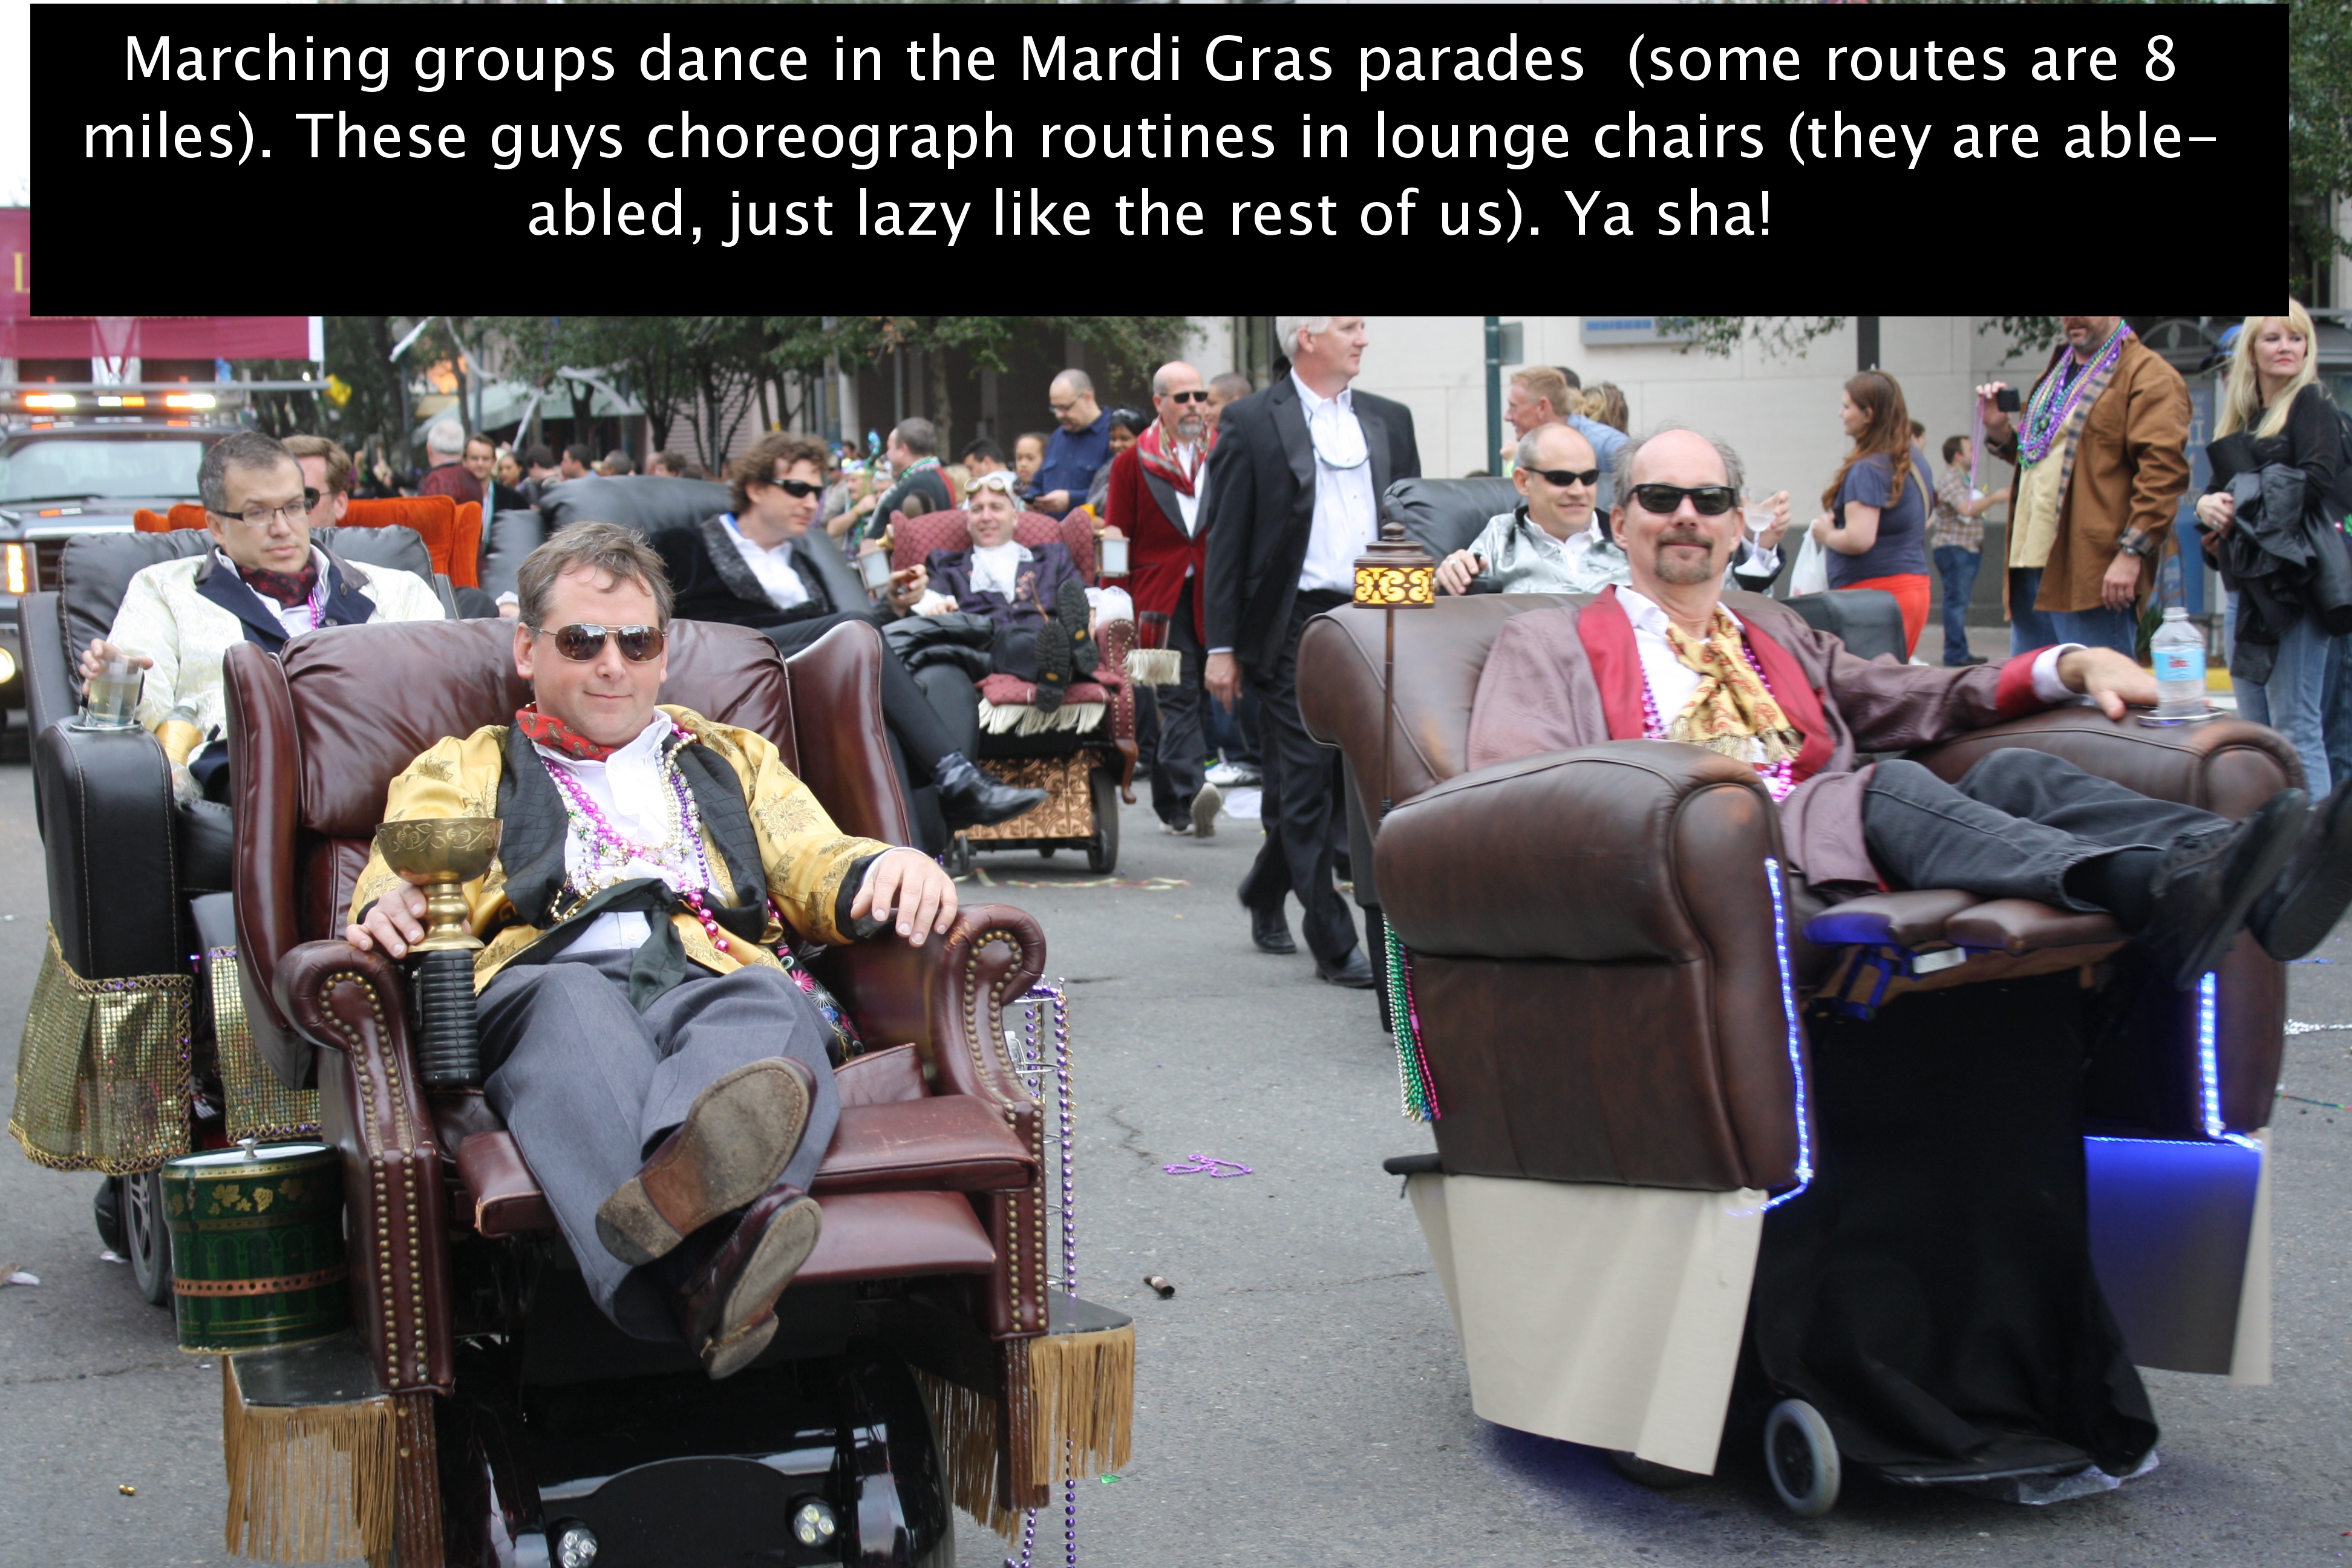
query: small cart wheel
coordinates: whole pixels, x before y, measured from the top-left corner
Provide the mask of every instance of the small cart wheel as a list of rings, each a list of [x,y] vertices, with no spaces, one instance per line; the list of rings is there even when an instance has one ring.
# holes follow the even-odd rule
[[[1822,1415],[1806,1401],[1792,1399],[1779,1402],[1769,1415],[1764,1430],[1765,1460],[1772,1486],[1785,1506],[1800,1517],[1812,1518],[1826,1514],[1835,1506],[1841,1488],[1841,1461],[1831,1432]]]
[[[124,1176],[121,1223],[133,1283],[150,1305],[165,1306],[172,1300],[170,1245],[164,1216],[160,1171],[150,1171]]]
[[[944,859],[945,868],[951,877],[962,877],[971,875],[974,863],[974,852],[969,839],[960,833],[953,837]]]
[[[1060,847],[1055,844],[1040,847],[1038,853],[1041,858],[1051,860]]]
[[[1088,870],[1097,875],[1108,874],[1116,870],[1119,850],[1119,805],[1116,777],[1106,770],[1097,769],[1090,773],[1090,801],[1094,833],[1086,849]]]
[[[1623,1478],[1636,1484],[1654,1490],[1674,1490],[1703,1483],[1712,1479],[1709,1475],[1684,1470],[1643,1458],[1630,1451],[1612,1450],[1609,1455],[1612,1464]]]

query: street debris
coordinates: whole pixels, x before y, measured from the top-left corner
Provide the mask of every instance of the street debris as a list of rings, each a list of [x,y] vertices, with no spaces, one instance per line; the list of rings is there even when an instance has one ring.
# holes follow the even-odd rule
[[[1176,1292],[1174,1285],[1162,1276],[1154,1274],[1144,1277],[1143,1283],[1153,1290],[1162,1299],[1171,1299]]]
[[[1161,1166],[1165,1173],[1173,1175],[1206,1173],[1213,1179],[1225,1179],[1255,1173],[1253,1168],[1235,1163],[1197,1153],[1186,1157],[1189,1162]]]

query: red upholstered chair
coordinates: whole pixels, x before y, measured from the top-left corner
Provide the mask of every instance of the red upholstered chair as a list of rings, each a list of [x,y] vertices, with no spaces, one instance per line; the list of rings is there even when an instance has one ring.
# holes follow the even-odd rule
[[[281,663],[246,645],[227,656],[227,694],[237,794],[236,919],[257,1040],[281,1078],[318,1083],[327,1139],[343,1152],[356,1328],[383,1391],[402,1401],[402,1562],[436,1562],[440,1483],[460,1458],[434,1456],[433,1398],[462,1391],[460,1334],[480,1331],[484,1293],[498,1294],[484,1247],[551,1246],[551,1217],[520,1152],[478,1091],[427,1092],[415,1065],[407,991],[397,965],[341,942],[345,912],[393,776],[436,740],[509,720],[530,694],[512,668],[510,628],[492,621],[360,626],[296,640]],[[843,1121],[813,1186],[824,1210],[824,1237],[778,1310],[826,1286],[844,1287],[939,1339],[936,1373],[1000,1404],[995,1501],[1009,1509],[1043,1504],[1047,1482],[1031,1456],[1046,1448],[1029,1393],[1029,1341],[1047,1331],[1048,1201],[1043,1173],[1041,1108],[1006,1055],[1004,1013],[1042,973],[1045,945],[1035,921],[1012,907],[968,904],[953,931],[920,949],[889,939],[828,951],[814,965],[875,1049],[841,1068]],[[761,635],[730,626],[677,622],[662,699],[766,735],[845,830],[905,845],[912,839],[879,720],[879,638],[864,624],[840,626],[789,663]]]
[[[447,577],[455,586],[478,587],[478,569],[482,526],[480,503],[460,503],[446,496],[352,500],[339,526],[345,528],[406,527],[420,534],[431,556],[435,573]],[[175,503],[163,515],[142,508],[134,511],[134,529],[147,533],[205,528],[206,515],[201,504]]]
[[[968,830],[958,837],[955,863],[963,864],[972,847],[1054,849],[1066,847],[1083,848],[1094,871],[1114,870],[1118,853],[1117,796],[1133,803],[1132,778],[1137,759],[1135,693],[1125,669],[1127,655],[1137,646],[1134,623],[1121,619],[1099,628],[1101,660],[1096,679],[1073,683],[1065,704],[1104,703],[1104,721],[1084,734],[1063,731],[1023,733],[1024,722],[1002,710],[1025,703],[1022,683],[1000,684],[990,714],[1003,730],[983,729],[980,753],[1006,782],[1054,791],[1054,799],[1009,823]],[[894,570],[909,570],[938,551],[956,552],[970,548],[969,515],[959,509],[894,520],[890,561]],[[1094,579],[1097,559],[1091,519],[1076,512],[1061,518],[1030,510],[1022,514],[1013,537],[1029,547],[1059,542],[1068,549],[1083,577]]]

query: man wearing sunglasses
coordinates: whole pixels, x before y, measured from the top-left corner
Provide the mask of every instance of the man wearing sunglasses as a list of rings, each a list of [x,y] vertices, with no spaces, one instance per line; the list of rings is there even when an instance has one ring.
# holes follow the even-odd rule
[[[770,636],[789,657],[851,618],[884,626],[906,613],[924,595],[928,577],[921,567],[894,575],[881,605],[840,605],[803,544],[821,504],[826,450],[814,437],[772,432],[754,443],[728,470],[733,508],[690,529],[667,530],[648,541],[664,559],[680,617],[751,626]],[[885,721],[904,761],[908,789],[934,786],[947,831],[1005,821],[1044,802],[1048,792],[1006,786],[973,763],[926,691],[886,640],[880,681]],[[955,698],[971,710],[965,732],[978,734],[977,700],[968,679],[955,684]]]
[[[1512,479],[1524,501],[1516,510],[1494,516],[1469,546],[1448,556],[1438,565],[1437,583],[1447,593],[1591,593],[1630,582],[1628,563],[1596,508],[1603,462],[1582,433],[1562,423],[1534,426],[1516,445]],[[1788,522],[1788,497],[1776,495],[1777,519],[1756,541],[1746,542],[1733,574],[1741,586],[1763,592],[1778,575],[1780,563],[1775,547]]]
[[[781,943],[896,938],[919,945],[954,924],[958,896],[947,875],[924,853],[843,834],[763,736],[655,702],[665,677],[671,605],[660,559],[633,530],[583,521],[557,533],[520,566],[513,658],[533,697],[512,722],[440,741],[390,784],[386,820],[499,815],[499,863],[464,889],[473,930],[488,943],[475,961],[487,1100],[505,1121],[547,1196],[592,1297],[618,1327],[637,1338],[684,1341],[716,1379],[751,1363],[776,1334],[773,1303],[817,1241],[822,1217],[806,1190],[839,1117],[824,1016],[779,956]],[[347,940],[398,959],[424,935],[425,899],[377,855],[356,882]]]
[[[1178,664],[1174,682],[1151,689],[1160,723],[1150,769],[1153,808],[1167,831],[1205,838],[1213,836],[1223,793],[1205,780],[1207,702],[1202,679],[1204,658],[1206,533],[1202,526],[1202,479],[1216,437],[1207,416],[1209,394],[1194,366],[1172,361],[1153,374],[1153,400],[1159,417],[1111,466],[1106,500],[1106,523],[1131,542],[1129,586],[1145,645],[1175,654]]]
[[[248,641],[277,654],[290,637],[318,627],[444,618],[444,607],[433,586],[410,573],[373,566],[361,570],[313,542],[310,529],[317,519],[341,514],[307,483],[304,465],[284,443],[258,432],[241,432],[206,448],[197,477],[211,547],[203,553],[151,565],[132,576],[106,639],[93,640],[79,660],[82,678],[91,679],[117,647],[139,649],[145,670],[138,721],[157,733],[173,765],[175,790],[183,801],[228,798],[223,662],[228,647]]]
[[[1860,659],[1785,607],[1752,595],[1725,601],[1722,578],[1741,537],[1739,460],[1730,449],[1686,428],[1666,427],[1630,445],[1621,456],[1612,525],[1628,558],[1631,581],[1586,603],[1518,616],[1503,628],[1483,669],[1472,713],[1467,760],[1473,768],[1612,740],[1683,740],[1752,763],[1780,810],[1787,863],[1831,901],[1885,887],[1951,889],[2114,914],[2177,987],[2191,988],[2245,926],[2281,959],[2316,946],[2352,900],[2352,785],[2308,815],[2304,792],[2289,788],[2242,821],[2140,795],[2048,752],[2019,746],[1994,751],[1955,784],[1908,759],[1865,764],[1858,755],[1930,745],[2087,694],[2113,720],[2158,700],[2153,677],[2123,653],[2065,643],[2021,654],[1999,667],[1948,668]]]

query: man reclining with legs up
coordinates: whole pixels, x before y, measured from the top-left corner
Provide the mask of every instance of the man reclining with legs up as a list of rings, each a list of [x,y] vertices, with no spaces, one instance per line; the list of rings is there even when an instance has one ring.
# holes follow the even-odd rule
[[[387,820],[496,815],[503,824],[499,860],[464,891],[481,949],[476,968],[487,1092],[539,1180],[595,1301],[619,1327],[640,1339],[683,1337],[716,1379],[753,1361],[775,1334],[774,1302],[818,1240],[820,1212],[805,1192],[838,1121],[825,1021],[772,951],[790,935],[835,943],[874,933],[894,918],[898,937],[919,944],[952,925],[958,902],[951,880],[921,852],[844,835],[764,738],[654,700],[665,677],[670,593],[660,558],[629,530],[583,522],[541,545],[520,567],[514,658],[534,696],[514,722],[438,742],[390,784]],[[348,941],[399,958],[424,935],[425,898],[373,856],[356,886]]]

